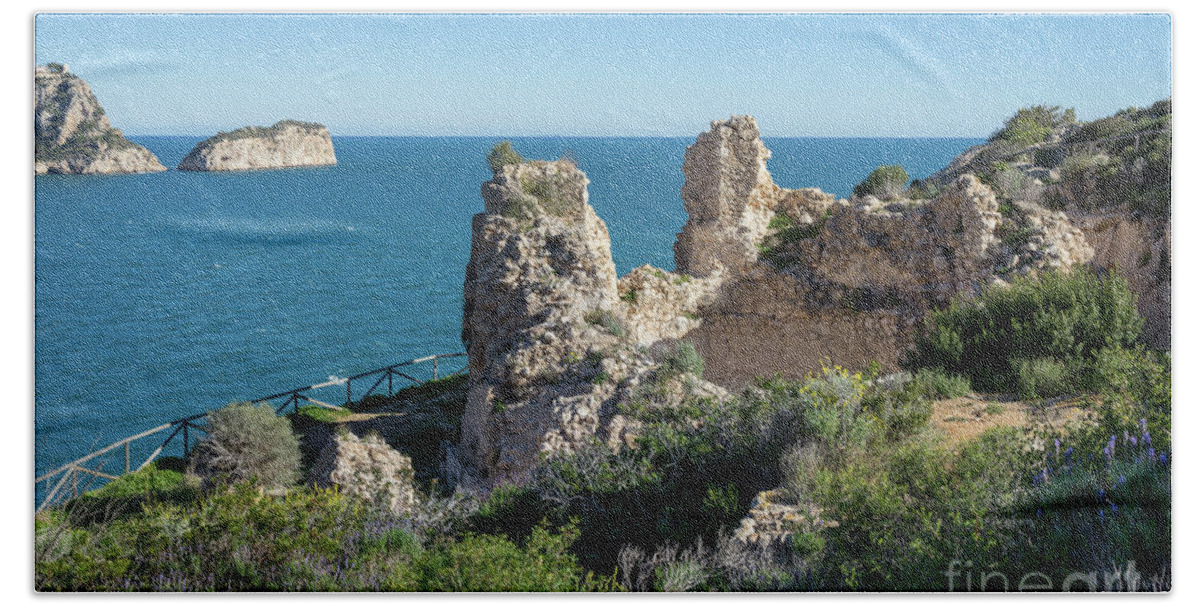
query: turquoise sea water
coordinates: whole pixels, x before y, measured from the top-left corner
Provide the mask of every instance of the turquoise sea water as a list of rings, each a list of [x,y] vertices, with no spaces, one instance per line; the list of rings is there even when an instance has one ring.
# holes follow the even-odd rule
[[[122,176],[38,176],[35,182],[35,456],[37,474],[131,434],[189,414],[430,354],[459,351],[463,274],[470,250],[470,216],[482,210],[480,184],[491,177],[483,158],[498,138],[334,137],[339,164],[335,167],[224,174],[178,172]],[[672,270],[674,238],[686,219],[680,195],[684,149],[694,138],[512,138],[514,147],[527,157],[553,159],[568,151],[590,178],[590,201],[609,227],[617,270],[622,274],[645,262]],[[818,187],[843,197],[878,164],[903,164],[913,177],[924,177],[979,140],[962,139],[763,138],[774,154],[768,165],[776,182],[785,188]],[[135,139],[173,168],[201,137],[140,137]]]

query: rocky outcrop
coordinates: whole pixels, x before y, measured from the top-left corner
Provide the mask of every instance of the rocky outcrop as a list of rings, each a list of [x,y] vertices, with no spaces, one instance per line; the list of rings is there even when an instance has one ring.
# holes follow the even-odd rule
[[[324,487],[338,487],[342,493],[358,497],[397,514],[408,513],[414,504],[415,496],[413,487],[414,473],[411,458],[391,448],[378,433],[369,432],[361,439],[343,427],[330,440],[318,456],[312,468],[309,483]]]
[[[336,165],[336,158],[329,130],[324,125],[288,120],[283,120],[269,127],[245,127],[228,133],[222,132],[197,144],[178,166],[178,170],[195,171],[234,171]]]
[[[1089,262],[1097,253],[1067,215],[1022,200],[1001,206],[994,191],[972,174],[961,174],[940,188],[933,199],[881,201],[871,196],[840,199],[816,189],[788,190],[774,184],[765,165],[769,155],[752,117],[716,121],[685,153],[683,199],[690,216],[675,244],[676,272],[641,266],[617,281],[606,227],[587,202],[587,178],[570,162],[515,162],[499,168],[483,188],[485,211],[473,219],[472,251],[464,286],[463,338],[470,357],[470,381],[460,443],[446,469],[493,484],[522,478],[542,455],[576,451],[596,442],[618,450],[639,433],[638,409],[676,408],[691,398],[724,399],[758,377],[778,373],[795,380],[830,363],[861,370],[873,360],[893,369],[927,311],[993,284]],[[691,342],[704,357],[704,380],[666,364],[679,341]]]
[[[652,364],[622,338],[624,322],[618,311],[617,282],[607,227],[587,202],[587,177],[568,161],[508,164],[482,187],[486,210],[473,218],[472,249],[464,286],[463,342],[468,346],[470,378],[460,454],[470,473],[491,481],[520,478],[535,464],[539,454],[574,450],[608,433],[602,424],[612,417],[611,408],[627,378]]]
[[[670,344],[686,335],[700,325],[699,310],[714,301],[720,282],[716,277],[694,278],[689,275],[665,271],[643,264],[618,281],[618,291],[621,295],[621,308],[629,338],[638,345],[654,348]]]
[[[711,130],[701,135],[686,151],[683,169],[686,179],[682,194],[688,219],[675,244],[676,271],[696,276],[706,276],[713,273],[732,274],[755,262],[758,254],[756,247],[766,233],[780,189],[774,184],[765,165],[771,153],[761,141],[756,120],[749,116],[735,116],[726,121],[713,121]]]
[[[35,67],[35,174],[110,174],[156,172],[167,170],[149,150],[126,139],[120,130],[112,127],[103,108],[86,82],[70,72],[64,64],[51,64]]]
[[[696,345],[706,360],[706,378],[733,390],[744,386],[758,376],[776,372],[796,379],[828,362],[860,369],[873,360],[894,368],[916,325],[931,308],[945,305],[959,293],[976,293],[989,284],[1091,261],[1093,252],[1083,235],[1062,215],[1025,202],[1009,206],[1004,217],[994,191],[968,172],[951,179],[932,200],[879,200],[871,196],[840,199],[816,189],[787,190],[774,185],[764,164],[770,154],[760,140],[756,123],[747,117],[718,122],[689,149],[685,166],[684,207],[701,217],[690,217],[675,246],[678,266],[712,274],[711,299],[698,313],[699,321],[682,337]]]

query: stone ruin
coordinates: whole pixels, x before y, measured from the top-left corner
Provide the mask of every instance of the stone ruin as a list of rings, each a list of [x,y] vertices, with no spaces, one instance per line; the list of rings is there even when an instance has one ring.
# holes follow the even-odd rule
[[[616,405],[633,398],[661,364],[663,355],[680,339],[693,343],[705,359],[705,380],[688,379],[689,389],[717,397],[744,388],[757,377],[777,373],[797,379],[829,362],[859,369],[874,361],[893,369],[925,313],[963,293],[978,293],[984,286],[1092,261],[1096,252],[1066,214],[1019,201],[1002,211],[992,190],[971,174],[959,175],[930,200],[879,200],[871,196],[840,199],[816,189],[784,189],[774,183],[765,164],[771,153],[762,142],[754,117],[738,116],[714,123],[685,152],[683,195],[688,218],[676,240],[674,273],[644,265],[617,279],[607,227],[588,203],[587,177],[569,161],[533,162],[504,166],[482,189],[486,209],[473,219],[472,249],[464,286],[463,338],[469,353],[470,387],[456,469],[492,484],[523,478],[542,455],[574,450],[597,440],[615,449],[636,433],[637,423],[618,414]]]

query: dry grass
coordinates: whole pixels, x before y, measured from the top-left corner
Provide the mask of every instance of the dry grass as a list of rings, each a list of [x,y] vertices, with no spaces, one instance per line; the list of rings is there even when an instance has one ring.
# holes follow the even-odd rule
[[[1088,397],[1081,396],[1052,400],[1041,400],[1030,402],[1015,401],[1008,397],[996,395],[969,395],[963,397],[935,402],[931,425],[943,432],[948,444],[953,447],[977,437],[989,429],[1003,426],[1025,428],[1049,425],[1057,429],[1072,421],[1086,417]]]

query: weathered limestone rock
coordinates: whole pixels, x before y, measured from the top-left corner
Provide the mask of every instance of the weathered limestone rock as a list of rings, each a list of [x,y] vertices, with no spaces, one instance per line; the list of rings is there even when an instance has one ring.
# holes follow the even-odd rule
[[[765,167],[771,152],[761,142],[755,118],[749,116],[735,116],[726,121],[713,121],[711,130],[701,135],[686,151],[683,169],[686,179],[683,191],[684,206],[690,216],[675,244],[676,271],[700,277],[719,272],[734,273],[758,260],[757,245],[766,233],[779,190]]]
[[[1093,255],[1085,239],[1063,217],[1032,204],[1018,203],[1013,219],[1002,218],[994,192],[968,172],[949,179],[934,199],[881,201],[871,196],[841,200],[815,189],[787,190],[774,186],[764,164],[769,155],[751,118],[735,117],[701,135],[686,156],[683,194],[690,217],[675,246],[678,267],[713,273],[708,295],[683,339],[693,342],[706,360],[706,377],[729,389],[739,389],[760,375],[778,372],[796,379],[827,361],[859,369],[874,360],[891,369],[910,340],[914,327],[932,307],[945,305],[958,294],[975,292],[1005,277],[1088,262]],[[656,327],[650,319],[638,319],[638,327]]]
[[[787,544],[793,534],[800,532],[816,532],[825,528],[837,527],[840,522],[822,519],[818,508],[814,505],[791,504],[783,501],[783,491],[777,489],[761,492],[756,496],[746,517],[741,520],[739,527],[734,533],[734,539],[748,545],[758,545],[764,548],[781,549]]]
[[[571,162],[527,162],[505,167],[482,187],[486,210],[473,219],[472,251],[464,286],[463,340],[468,345],[470,378],[460,454],[470,474],[490,482],[523,477],[536,462],[538,455],[570,451],[605,436],[615,400],[629,397],[623,381],[653,364],[621,337],[623,320],[618,310],[617,283],[607,228],[587,202],[587,178]]]
[[[85,81],[69,72],[65,65],[51,64],[35,67],[35,173],[92,174],[141,173],[167,170],[150,151],[126,139],[120,130],[112,127],[104,110]]]
[[[324,125],[288,120],[282,120],[269,127],[246,127],[227,133],[222,132],[197,144],[178,166],[178,170],[195,171],[233,171],[333,165],[337,163],[329,130]]]
[[[718,278],[693,278],[688,275],[666,272],[648,265],[643,265],[621,278],[618,284],[618,292],[622,294],[621,305],[630,339],[641,346],[652,347],[665,341],[673,341],[681,338],[700,324],[698,313],[701,307],[712,303],[720,283]]]
[[[1043,272],[1053,270],[1066,270],[1075,265],[1090,262],[1094,257],[1094,251],[1081,231],[1072,225],[1065,213],[1051,211],[1032,203],[1014,202],[1014,218],[1006,220],[1000,245],[994,256],[996,261],[996,283],[1002,283],[1020,276],[1036,276]]]
[[[318,456],[312,468],[309,482],[322,487],[338,486],[343,493],[359,497],[397,514],[408,513],[414,504],[415,498],[413,486],[414,473],[411,458],[393,449],[376,433],[367,433],[362,439],[344,428],[333,436]]]

